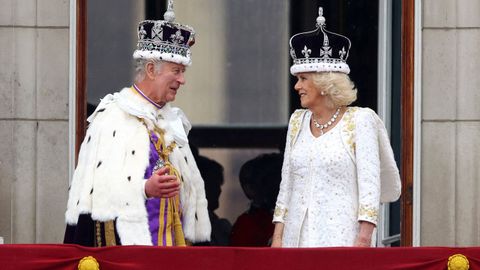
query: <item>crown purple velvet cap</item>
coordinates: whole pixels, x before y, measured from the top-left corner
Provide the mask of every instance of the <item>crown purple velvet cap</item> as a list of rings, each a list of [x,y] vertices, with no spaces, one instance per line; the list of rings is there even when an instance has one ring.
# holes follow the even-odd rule
[[[173,8],[170,3],[168,9],[164,16],[164,20],[149,20],[141,21],[138,26],[138,39],[137,48],[133,55],[134,59],[144,58],[145,59],[153,59],[173,62],[187,66],[191,65],[191,53],[190,48],[195,42],[195,32],[191,27],[174,22],[175,16],[173,12]]]

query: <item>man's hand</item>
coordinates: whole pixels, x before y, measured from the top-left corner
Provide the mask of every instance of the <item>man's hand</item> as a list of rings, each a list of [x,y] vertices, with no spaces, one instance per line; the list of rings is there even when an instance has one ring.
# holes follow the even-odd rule
[[[166,166],[153,173],[152,175],[147,181],[145,185],[145,193],[147,197],[168,198],[178,195],[180,190],[180,184],[175,175],[169,175],[169,170]]]

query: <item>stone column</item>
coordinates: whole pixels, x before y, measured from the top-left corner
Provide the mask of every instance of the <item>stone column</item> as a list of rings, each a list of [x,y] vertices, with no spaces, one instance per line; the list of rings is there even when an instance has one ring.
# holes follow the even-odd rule
[[[422,96],[422,158],[421,245],[476,246],[480,245],[480,211],[478,195],[480,191],[480,77],[478,73],[480,69],[480,2],[476,0],[423,0],[422,56]]]

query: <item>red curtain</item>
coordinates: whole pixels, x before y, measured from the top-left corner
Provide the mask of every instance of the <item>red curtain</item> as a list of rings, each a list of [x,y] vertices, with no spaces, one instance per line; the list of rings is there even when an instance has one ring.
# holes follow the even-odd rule
[[[138,246],[90,248],[73,245],[40,245],[0,245],[0,269],[9,270],[27,269],[32,270],[49,270],[78,269],[78,263],[83,257],[92,256],[98,261],[101,270],[162,269],[188,270],[201,269],[215,270],[252,269],[278,270],[285,269],[334,269],[338,270],[365,269],[403,269],[442,270],[447,269],[448,258],[455,254],[461,254],[467,257],[471,270],[480,269],[480,247],[464,248],[431,247],[409,248],[320,248],[298,249],[247,248],[195,247],[180,248],[176,247],[152,247]]]

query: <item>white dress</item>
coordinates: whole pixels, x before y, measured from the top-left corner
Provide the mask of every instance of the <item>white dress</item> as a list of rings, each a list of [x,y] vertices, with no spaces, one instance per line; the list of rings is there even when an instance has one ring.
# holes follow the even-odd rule
[[[300,181],[304,181],[308,189],[305,200],[307,209],[301,229],[299,247],[322,246],[352,246],[358,231],[357,213],[358,209],[358,191],[356,183],[356,167],[342,143],[339,124],[320,137],[315,138],[310,129],[311,112],[306,117],[294,148],[291,154],[291,170],[301,174]]]
[[[379,206],[380,186],[380,172],[376,123],[369,111],[359,111],[355,117],[356,125],[355,146],[357,159],[355,164],[342,138],[342,132],[348,127],[343,116],[331,130],[319,137],[314,137],[310,129],[311,112],[307,111],[304,115],[294,145],[290,146],[290,141],[287,137],[287,144],[282,172],[282,181],[278,198],[274,222],[281,222],[285,223],[282,245],[286,247],[311,247],[352,246],[358,233],[360,219],[376,224]]]

